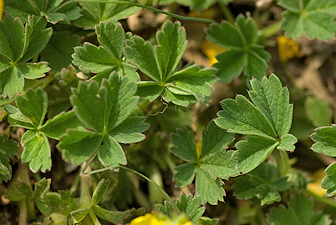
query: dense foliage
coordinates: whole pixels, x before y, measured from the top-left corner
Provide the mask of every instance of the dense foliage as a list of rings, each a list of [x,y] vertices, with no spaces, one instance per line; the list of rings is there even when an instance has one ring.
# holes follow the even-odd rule
[[[336,202],[333,197],[336,193],[336,126],[331,122],[336,118],[335,63],[336,0],[258,0],[249,2],[238,0],[119,0],[48,0],[0,0],[0,190],[0,224],[156,224],[210,225],[221,224],[305,224],[318,225],[336,224]]]

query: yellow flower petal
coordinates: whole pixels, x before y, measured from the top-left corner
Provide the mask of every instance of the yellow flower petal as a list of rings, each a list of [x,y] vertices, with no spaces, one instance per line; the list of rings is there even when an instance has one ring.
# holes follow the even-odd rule
[[[223,47],[220,47],[217,45],[207,40],[205,40],[201,45],[201,49],[203,52],[207,57],[210,65],[212,65],[217,62],[216,55],[225,51],[227,49]]]
[[[278,46],[278,51],[279,57],[281,62],[285,62],[290,59],[294,57],[301,57],[300,47],[293,39],[287,38],[284,36],[280,36],[277,38]]]
[[[153,214],[148,213],[143,216],[138,217],[132,220],[130,224],[131,225],[165,225],[165,222],[163,221],[158,220]]]

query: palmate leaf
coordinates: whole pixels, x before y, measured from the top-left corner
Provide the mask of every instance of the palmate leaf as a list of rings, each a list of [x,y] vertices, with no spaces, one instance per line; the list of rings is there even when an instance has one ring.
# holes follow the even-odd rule
[[[243,72],[250,80],[253,76],[259,80],[266,75],[267,63],[270,59],[270,55],[261,45],[257,44],[258,38],[257,27],[253,19],[247,18],[246,20],[243,15],[239,15],[236,20],[234,25],[226,21],[220,24],[212,24],[206,32],[209,40],[219,46],[227,48],[227,50],[216,56],[218,63],[214,64],[214,67],[218,68],[216,75],[224,82],[229,83],[234,77],[238,77]]]
[[[202,69],[195,65],[188,66],[180,71],[175,71],[186,48],[186,36],[185,31],[178,22],[174,23],[168,21],[163,24],[161,29],[156,33],[157,47],[138,36],[134,36],[130,40],[126,42],[125,55],[128,61],[138,67],[138,69],[154,81],[139,82],[139,87],[138,94],[145,99],[152,101],[161,95],[165,101],[171,101],[175,104],[186,106],[195,101],[204,102],[207,97],[213,92],[210,85],[216,81],[213,69]]]
[[[130,6],[126,4],[105,3],[85,2],[79,3],[82,7],[81,14],[82,16],[77,20],[75,22],[76,25],[85,29],[94,29],[96,25],[97,25],[101,22],[112,21],[117,21],[126,18],[131,15],[135,14],[135,13],[141,9],[138,7]],[[129,0],[129,2],[133,2],[137,3],[137,0]]]
[[[276,165],[269,163],[263,163],[256,168],[256,169],[249,173],[243,176],[238,177],[233,187],[233,188],[238,199],[250,199],[256,197],[260,200],[262,205],[265,204],[271,204],[276,201],[278,202],[282,199],[278,191],[282,191],[288,188],[288,184],[287,179],[289,177],[277,177],[277,169]]]
[[[58,139],[61,134],[65,133],[66,129],[81,127],[83,124],[78,120],[73,111],[70,111],[66,113],[61,113],[43,124],[47,111],[47,95],[41,88],[35,89],[37,90],[28,89],[27,92],[21,95],[17,96],[15,100],[17,108],[8,104],[5,109],[10,113],[8,121],[12,126],[24,127],[28,129],[22,137],[21,142],[24,148],[21,157],[22,161],[28,163],[31,170],[35,172],[39,170],[43,172],[51,168],[51,155],[49,143],[47,137]]]
[[[45,76],[44,74],[50,70],[47,66],[47,62],[31,63],[25,63],[41,51],[47,43],[52,33],[51,28],[45,29],[46,21],[42,18],[38,19],[35,17],[28,17],[28,22],[25,27],[18,18],[15,19],[8,15],[6,15],[0,25],[0,93],[3,98],[15,96],[17,93],[22,92],[24,84],[24,79],[36,79]]]
[[[284,13],[281,27],[285,32],[285,36],[293,38],[298,38],[304,34],[308,37],[312,39],[317,38],[322,40],[326,40],[334,37],[334,34],[336,30],[336,26],[334,16],[336,12],[336,0],[325,0],[321,1],[315,0],[279,0],[280,7],[281,6],[287,10]]]
[[[314,133],[312,135],[312,139],[315,143],[312,145],[311,149],[316,152],[326,155],[334,157],[336,156],[336,143],[335,139],[336,135],[336,125],[332,124],[334,125],[316,128]],[[332,196],[336,194],[336,164],[334,163],[327,167],[326,171],[325,171],[327,175],[324,177],[321,184],[323,188],[327,189],[327,194],[328,196]]]
[[[74,64],[84,71],[88,71],[98,74],[93,79],[100,83],[103,78],[108,78],[112,71],[118,71],[122,75],[127,75],[130,81],[139,81],[139,76],[136,72],[136,68],[133,66],[124,62],[123,61],[123,48],[125,44],[126,37],[125,32],[120,23],[109,21],[105,22],[100,22],[99,25],[95,26],[95,30],[99,44],[101,44],[98,47],[88,42],[84,43],[84,46],[79,46],[75,48],[75,52],[72,56]]]
[[[178,186],[186,186],[196,179],[196,193],[200,195],[202,203],[207,202],[211,204],[216,204],[218,200],[223,201],[223,197],[225,193],[222,187],[222,181],[218,178],[227,178],[238,175],[241,172],[235,168],[231,157],[232,151],[225,152],[225,148],[233,141],[234,134],[225,132],[227,131],[221,129],[212,122],[208,125],[208,129],[203,131],[202,149],[197,149],[196,146],[193,134],[186,129],[178,130],[177,133],[172,135],[172,139],[175,146],[171,148],[171,151],[179,157],[188,162],[175,168],[177,172],[174,176],[174,179]]]
[[[79,164],[89,159],[92,155],[97,154],[100,161],[105,167],[116,166],[119,164],[126,164],[126,158],[122,148],[119,142],[124,143],[132,143],[141,141],[146,137],[140,133],[148,129],[148,125],[143,122],[143,118],[135,117],[130,117],[130,115],[138,103],[138,97],[134,96],[137,88],[136,83],[127,81],[129,80],[125,77],[120,78],[117,73],[112,73],[108,80],[103,79],[100,85],[94,80],[88,82],[80,82],[77,89],[73,89],[73,95],[71,98],[71,102],[74,107],[74,111],[87,130],[79,129],[68,130],[68,133],[61,137],[58,147],[62,150],[65,157],[75,163]]]
[[[237,151],[234,152],[232,156],[237,162],[236,167],[243,172],[247,173],[255,168],[265,160],[272,152],[275,148],[286,151],[293,151],[297,140],[293,135],[288,134],[292,121],[293,105],[289,103],[289,96],[287,88],[283,88],[278,77],[272,74],[269,78],[264,77],[260,82],[255,78],[251,80],[251,84],[252,90],[248,92],[252,102],[251,102],[243,96],[238,95],[235,100],[231,99],[224,99],[221,103],[223,110],[218,113],[218,117],[215,121],[218,126],[231,132],[240,134],[247,135],[246,140],[239,141],[236,145]]]
[[[63,1],[57,0],[44,1],[34,0],[29,1],[21,0],[5,0],[5,7],[4,11],[14,17],[19,17],[26,24],[28,15],[34,15],[40,17],[44,17],[51,23],[55,24],[61,21],[65,23],[69,24],[71,20],[74,20],[80,17],[80,12],[79,14],[80,9],[75,1],[68,1],[62,4]]]
[[[331,224],[331,222],[328,215],[324,215],[321,211],[314,212],[314,205],[313,200],[303,195],[295,195],[291,197],[291,198],[287,208],[281,204],[278,208],[272,208],[270,212],[267,216],[268,222],[275,225],[290,225],[294,224],[301,225],[326,225]]]

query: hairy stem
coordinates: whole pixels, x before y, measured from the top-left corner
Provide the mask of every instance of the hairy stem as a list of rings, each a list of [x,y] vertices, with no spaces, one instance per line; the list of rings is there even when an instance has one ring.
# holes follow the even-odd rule
[[[290,168],[288,155],[286,151],[276,149],[276,150],[272,152],[274,152],[275,160],[276,158],[277,168],[278,176],[285,176],[288,172]]]

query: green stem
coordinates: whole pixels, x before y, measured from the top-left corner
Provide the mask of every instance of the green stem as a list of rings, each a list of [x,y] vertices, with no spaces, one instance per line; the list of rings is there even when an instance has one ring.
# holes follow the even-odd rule
[[[27,200],[25,197],[23,200],[19,201],[19,225],[26,225],[27,223],[28,208],[27,204]]]
[[[91,205],[90,185],[90,175],[86,173],[85,173],[81,176],[80,193],[80,200],[79,198],[80,204],[80,208],[89,208]],[[89,172],[90,168],[88,168],[87,167],[86,172]],[[83,165],[82,167],[84,167]]]
[[[220,6],[222,11],[223,12],[226,19],[232,24],[236,23],[235,22],[235,20],[234,16],[231,11],[227,6],[225,3],[220,2]]]
[[[172,205],[177,212],[180,212],[179,208],[177,207],[175,203],[169,195],[157,184],[149,178],[142,174],[134,170],[124,166],[120,165],[118,167],[124,169],[133,173],[141,177],[147,181],[151,184],[155,186],[164,196]],[[110,170],[116,168],[116,167],[108,167],[106,168],[105,168],[88,172],[84,173],[87,175],[96,173],[101,172],[108,170]]]
[[[323,197],[319,196],[308,190],[305,190],[304,193],[313,197],[318,201],[320,202],[336,208],[336,201],[330,198]]]
[[[281,22],[283,21],[279,21],[267,27],[261,31],[261,36],[265,38],[266,38],[270,37],[274,35],[279,31],[281,27]]]
[[[276,149],[274,152],[274,155],[276,159],[278,175],[281,176],[285,176],[288,172],[290,168],[288,155],[286,151]]]
[[[172,199],[160,186],[150,179],[144,175],[134,170],[127,167],[123,166],[120,165],[119,167],[126,170],[131,172],[141,177],[153,185],[164,195],[166,199],[170,202],[177,212],[180,212],[179,208],[177,207],[175,203]]]
[[[198,22],[212,23],[216,22],[214,20],[201,18],[188,17],[179,15],[161,10],[150,6],[144,5],[137,3],[125,1],[107,0],[77,0],[77,2],[86,2],[105,3],[111,3],[120,4],[138,7],[148,9],[158,13],[164,14],[181,20],[186,20]]]

